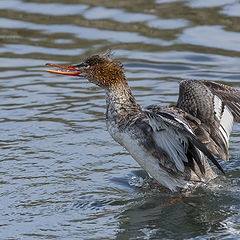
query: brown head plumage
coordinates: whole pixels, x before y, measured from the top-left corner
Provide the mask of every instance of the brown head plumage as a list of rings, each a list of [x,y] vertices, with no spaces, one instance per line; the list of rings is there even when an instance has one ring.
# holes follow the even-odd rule
[[[91,82],[103,88],[107,88],[120,83],[126,83],[126,81],[123,67],[122,66],[121,62],[118,61],[111,58],[111,52],[108,52],[105,54],[94,55],[88,58],[83,62],[77,65],[65,67],[53,64],[46,64],[53,66],[65,69],[68,69],[68,71],[60,71],[46,70],[49,72],[66,75],[79,76],[84,77],[90,81],[88,82]]]
[[[109,87],[111,86],[119,83],[125,81],[125,76],[123,68],[121,63],[118,61],[112,59],[107,55],[94,55],[85,60],[83,64],[86,66],[83,75],[86,78],[91,82],[94,83],[103,88]]]

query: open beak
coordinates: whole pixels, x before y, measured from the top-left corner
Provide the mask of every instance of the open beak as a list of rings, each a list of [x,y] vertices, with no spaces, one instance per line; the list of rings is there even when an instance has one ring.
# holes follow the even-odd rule
[[[75,67],[79,67],[79,65],[69,66],[62,66],[50,63],[46,63],[46,65],[60,68],[61,69],[65,69],[68,71],[56,70],[46,70],[46,72],[48,72],[52,73],[65,75],[76,76],[80,76],[80,75],[82,72],[82,70],[78,68]]]

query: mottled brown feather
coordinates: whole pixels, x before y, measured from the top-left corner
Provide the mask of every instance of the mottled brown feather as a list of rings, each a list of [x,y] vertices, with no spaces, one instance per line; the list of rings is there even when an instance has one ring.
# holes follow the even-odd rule
[[[229,86],[224,85],[206,81],[189,80],[185,80],[180,83],[179,98],[176,106],[181,109],[188,113],[184,116],[189,122],[195,133],[202,142],[206,145],[208,149],[221,159],[225,160],[229,160],[228,145],[225,141],[223,141],[219,130],[220,126],[220,121],[216,118],[215,114],[214,105],[214,97],[215,95],[221,99],[224,107],[225,104],[229,108],[232,113],[234,117],[234,121],[239,122],[240,120],[240,91]],[[190,119],[188,114],[190,114]]]

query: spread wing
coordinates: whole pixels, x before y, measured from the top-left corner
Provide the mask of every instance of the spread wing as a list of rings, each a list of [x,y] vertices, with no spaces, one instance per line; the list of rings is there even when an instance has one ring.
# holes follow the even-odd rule
[[[207,81],[189,80],[185,80],[180,83],[179,98],[176,106],[188,113],[184,117],[188,120],[195,133],[198,137],[206,146],[210,151],[223,160],[229,160],[228,150],[229,144],[229,139],[234,121],[240,122],[240,91],[228,86]]]
[[[148,107],[144,112],[148,119],[149,124],[152,130],[150,133],[154,143],[166,153],[169,159],[173,162],[179,172],[184,172],[184,167],[188,166],[194,170],[194,164],[197,164],[203,174],[205,170],[202,160],[202,154],[205,154],[223,173],[223,170],[212,154],[202,142],[196,137],[188,123],[182,118],[172,110],[168,108],[162,108],[158,106],[153,105]]]

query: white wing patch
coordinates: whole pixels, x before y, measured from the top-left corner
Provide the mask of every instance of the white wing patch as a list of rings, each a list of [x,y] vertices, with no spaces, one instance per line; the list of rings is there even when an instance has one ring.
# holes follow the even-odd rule
[[[221,132],[223,137],[225,141],[227,146],[229,146],[229,139],[232,129],[234,119],[232,114],[230,110],[226,105],[222,114],[222,116],[220,122],[220,132]]]
[[[219,120],[221,119],[222,107],[222,100],[216,95],[214,95],[214,111],[217,118]]]
[[[229,139],[232,129],[234,119],[232,114],[230,110],[227,106],[224,106],[224,109],[221,108],[223,108],[223,104],[221,99],[216,95],[214,95],[214,109],[215,115],[220,122],[220,126],[219,129],[223,139],[227,147],[229,147]]]

